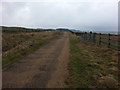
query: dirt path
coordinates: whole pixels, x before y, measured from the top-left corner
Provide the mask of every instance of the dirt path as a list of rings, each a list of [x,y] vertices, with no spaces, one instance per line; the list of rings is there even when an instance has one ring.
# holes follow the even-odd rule
[[[69,56],[69,41],[68,34],[66,33],[64,33],[63,37],[59,38],[60,39],[55,40],[41,48],[32,54],[28,56],[14,64],[8,67],[3,70],[3,88],[62,88],[67,87],[64,82],[66,78],[68,73],[67,69],[67,65]]]

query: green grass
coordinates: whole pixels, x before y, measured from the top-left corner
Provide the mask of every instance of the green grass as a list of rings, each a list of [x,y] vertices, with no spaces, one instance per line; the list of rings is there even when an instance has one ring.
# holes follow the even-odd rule
[[[87,88],[91,85],[90,84],[92,77],[89,77],[87,76],[88,72],[86,71],[92,71],[92,68],[91,67],[87,67],[89,60],[89,58],[87,58],[82,54],[84,53],[80,52],[78,48],[76,48],[78,43],[80,42],[78,40],[74,40],[70,39],[71,47],[70,49],[72,50],[70,51],[72,55],[71,60],[71,64],[70,62],[69,68],[71,72],[71,79],[72,77],[71,82],[72,85],[69,87],[80,88],[78,87],[83,88]]]
[[[70,35],[70,62],[68,66],[69,74],[70,75],[68,79],[67,78],[67,83],[70,88],[104,88],[108,87],[108,82],[104,84],[102,84],[98,81],[102,79],[100,78],[105,76],[109,77],[110,76],[116,80],[118,79],[117,74],[116,72],[111,70],[110,68],[115,67],[117,68],[117,64],[115,61],[115,65],[111,65],[109,64],[115,60],[117,60],[117,56],[116,52],[112,50],[105,47],[99,46],[95,44],[85,42],[84,44],[80,39],[76,38],[76,36]],[[116,87],[115,85],[114,87]]]

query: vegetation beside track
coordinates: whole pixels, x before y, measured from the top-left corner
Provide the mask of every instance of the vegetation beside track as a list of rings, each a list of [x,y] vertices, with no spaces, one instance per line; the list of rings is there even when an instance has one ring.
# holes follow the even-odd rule
[[[26,33],[28,32],[12,33],[3,33],[2,36],[2,43],[3,41],[2,45],[3,43],[2,47],[3,51],[2,49],[2,63],[3,67],[4,67],[17,61],[36,50],[42,46],[46,44],[52,40],[57,38],[61,36],[62,34],[62,32],[54,31],[45,31],[43,32],[32,32]]]
[[[69,77],[66,82],[70,88],[117,88],[118,86],[118,52],[110,49],[103,46],[100,46],[93,43],[83,42],[81,41],[80,37],[72,34],[70,34],[70,62],[68,66],[69,73]]]

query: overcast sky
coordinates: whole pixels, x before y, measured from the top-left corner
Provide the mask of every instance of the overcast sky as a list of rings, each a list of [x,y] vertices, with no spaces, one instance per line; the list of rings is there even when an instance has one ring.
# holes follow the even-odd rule
[[[48,0],[46,1],[42,0],[38,2],[30,2],[26,1],[22,2],[8,2],[7,0],[1,3],[0,2],[0,6],[2,3],[2,10],[0,10],[0,15],[2,15],[2,23],[0,23],[1,25],[10,26],[21,26],[26,27],[45,28],[56,28],[60,27],[77,29],[86,28],[91,29],[106,28],[108,28],[105,30],[117,30],[118,20],[118,0],[100,0],[102,1],[88,0],[85,1],[81,0],[60,0],[62,1],[56,0],[51,0],[53,1]]]

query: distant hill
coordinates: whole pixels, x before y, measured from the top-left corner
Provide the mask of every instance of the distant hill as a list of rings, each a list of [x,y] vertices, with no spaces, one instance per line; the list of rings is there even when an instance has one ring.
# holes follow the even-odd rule
[[[75,33],[78,33],[83,31],[72,29],[69,30]]]
[[[61,31],[70,32],[70,30],[65,28],[57,28],[56,31]]]
[[[78,30],[72,29],[63,28],[51,29],[37,28],[35,29],[31,28],[17,27],[12,27],[0,26],[2,28],[2,32],[7,32],[5,33],[12,32],[35,32],[48,31],[62,31],[67,32],[78,33],[82,31]]]
[[[2,29],[3,34],[4,33],[17,32],[40,32],[44,30],[38,29],[40,30],[36,29],[29,28],[19,27],[12,27],[0,26]]]
[[[37,30],[49,31],[55,31],[55,29],[47,29],[41,28],[37,28]]]

